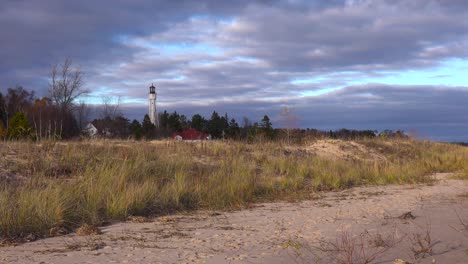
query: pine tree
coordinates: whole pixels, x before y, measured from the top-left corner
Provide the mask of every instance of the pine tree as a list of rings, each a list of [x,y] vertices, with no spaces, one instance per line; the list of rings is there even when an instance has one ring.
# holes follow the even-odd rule
[[[169,115],[167,111],[165,109],[164,112],[160,114],[159,115],[159,122],[160,120],[159,127],[162,129],[168,129],[168,125]]]
[[[224,128],[224,124],[223,120],[215,110],[212,115],[210,120],[208,122],[208,131],[214,139],[215,138],[221,138],[223,129]]]
[[[154,137],[155,129],[155,127],[153,123],[151,123],[151,121],[147,113],[144,117],[142,124],[142,133],[145,138],[150,139]]]
[[[229,125],[227,131],[227,136],[230,138],[238,138],[240,135],[240,128],[238,124],[234,118],[232,118],[229,123]]]
[[[7,137],[10,139],[23,139],[29,137],[31,134],[31,129],[29,125],[28,120],[26,116],[23,112],[17,112],[12,118],[9,124],[9,125],[7,133]]]
[[[180,116],[175,110],[173,113],[169,115],[168,122],[168,128],[174,132],[178,132],[182,131],[181,117]]]
[[[271,121],[270,123],[270,118],[266,115],[265,114],[263,118],[261,121],[260,127],[264,135],[268,138],[273,138],[274,129],[273,129]]]
[[[199,114],[195,114],[194,116],[193,114],[190,124],[190,126],[195,129],[199,131],[206,131],[207,122],[206,119]]]
[[[189,128],[189,123],[186,116],[182,114],[179,119],[180,121],[181,130],[185,130]]]
[[[134,119],[136,120],[133,120],[130,126],[131,133],[133,138],[138,140],[141,139],[143,133],[142,132],[142,127],[138,120]]]

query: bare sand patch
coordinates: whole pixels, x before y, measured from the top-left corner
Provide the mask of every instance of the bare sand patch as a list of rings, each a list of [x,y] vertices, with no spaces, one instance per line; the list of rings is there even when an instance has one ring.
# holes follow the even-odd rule
[[[336,140],[329,139],[327,140],[319,140],[305,146],[295,147],[289,147],[290,150],[295,151],[302,151],[309,154],[319,156],[325,158],[337,160],[345,160],[356,159],[374,161],[385,161],[386,157],[381,153],[379,153],[377,149],[371,148],[357,142],[352,141]]]

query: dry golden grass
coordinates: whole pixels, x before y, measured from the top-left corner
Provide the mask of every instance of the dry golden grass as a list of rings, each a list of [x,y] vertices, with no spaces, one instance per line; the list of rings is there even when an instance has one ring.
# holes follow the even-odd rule
[[[62,228],[69,230],[86,225],[95,227],[109,221],[126,220],[130,216],[146,216],[163,215],[177,210],[210,209],[232,209],[241,208],[253,202],[279,200],[292,200],[312,197],[318,191],[342,189],[360,185],[423,183],[432,181],[430,174],[437,172],[457,172],[462,178],[468,175],[468,148],[459,146],[425,141],[368,139],[354,142],[335,141],[328,144],[339,144],[340,154],[347,153],[344,157],[335,158],[304,150],[310,145],[306,143],[302,146],[286,146],[280,143],[266,143],[250,144],[238,142],[209,142],[191,143],[164,141],[155,143],[126,141],[43,142],[39,144],[27,142],[0,143],[0,238],[17,239],[32,234],[40,237],[47,236],[51,228]],[[373,155],[363,158],[366,150]]]

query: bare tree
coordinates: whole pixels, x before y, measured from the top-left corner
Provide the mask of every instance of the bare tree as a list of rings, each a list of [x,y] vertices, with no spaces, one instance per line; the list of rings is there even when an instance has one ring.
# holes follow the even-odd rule
[[[102,107],[101,118],[105,119],[107,118],[114,119],[119,115],[121,115],[119,108],[120,108],[121,101],[121,97],[119,96],[117,97],[105,96],[103,97],[102,98]]]
[[[57,65],[57,64],[52,67],[50,79],[50,96],[55,104],[60,107],[62,112],[68,111],[70,110],[74,100],[83,95],[90,92],[83,88],[83,73],[79,67],[73,67],[71,59],[67,58],[62,65]]]
[[[248,117],[244,116],[243,119],[243,127],[246,128],[251,127],[252,125],[252,123]]]
[[[75,114],[78,126],[80,131],[84,128],[85,125],[89,120],[91,113],[91,108],[86,104],[84,100],[80,100],[78,104],[75,107]]]
[[[74,101],[81,96],[82,96],[90,92],[83,88],[83,73],[79,67],[73,67],[71,59],[67,58],[64,63],[59,65],[57,64],[52,67],[50,75],[50,81],[49,94],[54,106],[57,110],[55,113],[55,117],[53,121],[53,134],[51,123],[49,123],[48,131],[55,138],[70,137],[76,135],[78,131],[78,127],[73,114]]]
[[[34,91],[29,91],[25,90],[22,86],[17,86],[14,88],[9,88],[4,100],[4,110],[6,117],[6,126],[8,129],[9,119],[11,118],[18,112],[26,112],[30,108],[33,103],[34,97]]]

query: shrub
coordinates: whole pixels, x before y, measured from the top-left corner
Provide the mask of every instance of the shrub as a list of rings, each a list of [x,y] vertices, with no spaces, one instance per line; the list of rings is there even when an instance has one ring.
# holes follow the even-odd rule
[[[7,133],[7,137],[10,139],[24,139],[28,138],[31,134],[31,129],[29,125],[28,120],[26,116],[23,112],[17,112],[12,118],[9,124]]]

